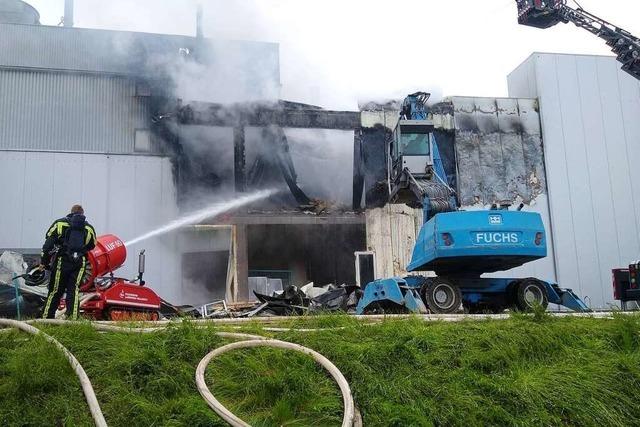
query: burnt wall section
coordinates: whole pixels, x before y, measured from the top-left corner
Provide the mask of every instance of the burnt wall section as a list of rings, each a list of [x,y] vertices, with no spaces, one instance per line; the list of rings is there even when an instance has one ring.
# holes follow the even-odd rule
[[[389,190],[386,182],[387,178],[387,169],[386,142],[391,134],[390,130],[379,124],[371,128],[363,128],[360,139],[358,150],[359,152],[363,187],[359,189],[362,193],[364,189],[364,206],[367,208],[372,208],[384,206],[387,202],[389,198]]]
[[[441,161],[447,178],[447,182],[450,187],[454,189],[457,188],[457,168],[455,144],[455,133],[451,131],[442,129],[438,129],[434,131],[434,138],[441,157]]]
[[[473,98],[455,97],[449,101],[453,114],[455,130],[455,151],[458,175],[457,185],[459,201],[462,206],[479,205],[486,205],[501,201],[521,201],[528,205],[539,195],[546,192],[546,182],[540,121],[537,100],[533,99],[495,98]],[[442,116],[439,121],[442,129],[449,130],[451,121]],[[447,115],[442,108],[437,114]]]

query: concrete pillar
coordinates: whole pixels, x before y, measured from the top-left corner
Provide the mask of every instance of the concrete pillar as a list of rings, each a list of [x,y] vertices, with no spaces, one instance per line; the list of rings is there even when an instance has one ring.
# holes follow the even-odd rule
[[[64,7],[64,12],[63,25],[66,27],[73,27],[74,25],[74,0],[65,0]]]
[[[234,167],[235,189],[236,192],[246,192],[246,175],[245,171],[246,167],[245,148],[245,131],[244,126],[241,125],[233,128],[234,141]]]
[[[234,276],[235,282],[235,302],[243,302],[248,301],[249,296],[248,281],[248,245],[247,226],[243,224],[234,225],[235,230],[234,235],[234,251],[236,259]]]

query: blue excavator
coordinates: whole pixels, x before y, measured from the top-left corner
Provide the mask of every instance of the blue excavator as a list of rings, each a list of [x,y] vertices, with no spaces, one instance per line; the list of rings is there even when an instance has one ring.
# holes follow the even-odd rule
[[[564,289],[555,283],[534,278],[484,278],[483,274],[507,270],[547,256],[546,236],[542,219],[538,213],[521,211],[522,205],[513,211],[507,206],[493,206],[491,210],[464,211],[459,209],[455,191],[449,184],[434,135],[434,126],[427,107],[428,93],[420,92],[409,95],[404,101],[399,120],[389,144],[388,171],[390,203],[401,203],[422,208],[424,222],[414,247],[411,261],[407,268],[407,272],[430,272],[435,274],[380,279],[367,284],[357,307],[357,314],[398,312],[431,313],[445,314],[458,312],[462,309],[468,313],[498,313],[508,309],[528,311],[538,306],[545,307],[551,302],[579,312],[591,311],[571,289]]]

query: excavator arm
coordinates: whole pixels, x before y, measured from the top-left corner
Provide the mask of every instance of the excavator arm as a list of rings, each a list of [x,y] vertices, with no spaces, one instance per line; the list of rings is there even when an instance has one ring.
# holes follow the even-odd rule
[[[606,43],[617,56],[617,60],[622,64],[622,69],[640,81],[640,40],[629,32],[606,21],[586,11],[580,7],[574,8],[568,6],[566,0],[516,0],[518,9],[518,22],[523,25],[539,28],[548,28],[559,23],[572,23],[603,39]]]
[[[425,92],[417,92],[406,97],[403,103],[399,121],[393,133],[390,143],[390,154],[388,167],[389,199],[390,203],[403,203],[415,208],[423,208],[424,223],[438,213],[455,211],[457,207],[454,190],[448,185],[446,175],[438,147],[433,134],[434,126],[430,119],[427,104],[430,94]]]

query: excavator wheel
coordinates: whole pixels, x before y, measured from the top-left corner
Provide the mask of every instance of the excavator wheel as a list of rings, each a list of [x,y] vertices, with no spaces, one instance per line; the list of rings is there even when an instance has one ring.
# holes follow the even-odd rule
[[[462,294],[458,286],[448,280],[437,277],[430,279],[428,283],[421,289],[421,294],[424,301],[430,311],[435,314],[448,314],[455,313],[460,307],[462,303]]]
[[[538,305],[546,309],[548,305],[548,297],[545,285],[539,280],[532,278],[520,280],[513,288],[513,295],[516,308],[521,311],[531,311]]]

